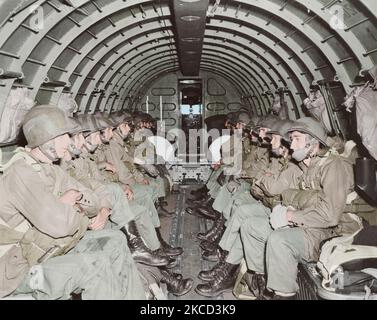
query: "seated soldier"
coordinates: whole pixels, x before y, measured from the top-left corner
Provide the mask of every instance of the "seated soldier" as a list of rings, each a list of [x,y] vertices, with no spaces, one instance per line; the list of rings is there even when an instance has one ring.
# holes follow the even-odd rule
[[[158,212],[161,216],[171,216],[175,213],[174,211],[170,212],[164,207],[167,203],[165,199],[166,195],[166,183],[155,164],[157,162],[155,158],[156,153],[154,145],[146,138],[153,136],[153,132],[151,129],[155,122],[153,118],[148,114],[140,112],[137,112],[136,116],[132,118],[135,128],[135,130],[125,138],[127,153],[126,163],[142,177],[147,183],[151,192],[153,203],[155,201]]]
[[[209,271],[203,271],[199,273],[199,278],[205,281],[209,281],[208,284],[198,286],[197,292],[207,296],[215,296],[224,291],[233,287],[235,279],[234,275],[223,276],[228,273],[221,270],[227,270],[233,266],[239,265],[243,257],[248,254],[248,247],[246,242],[241,241],[240,232],[240,228],[251,218],[258,214],[264,216],[269,214],[276,201],[280,201],[280,194],[285,190],[296,185],[302,173],[299,167],[290,161],[289,150],[289,144],[282,138],[293,123],[288,120],[279,120],[272,124],[269,132],[267,133],[268,139],[271,143],[271,149],[272,157],[269,167],[265,169],[264,173],[253,185],[253,189],[260,188],[257,192],[253,191],[254,196],[258,196],[262,201],[255,201],[237,207],[228,221],[227,227],[221,239],[217,253],[221,261]],[[220,278],[217,274],[223,275]]]
[[[225,176],[221,173],[223,173],[224,167],[220,160],[219,162],[211,164],[212,171],[205,186],[195,191],[191,192],[192,197],[188,200],[200,203],[198,204],[205,203],[210,203],[216,198],[221,186],[218,181],[220,176]],[[224,128],[219,128],[219,130],[226,130],[229,132],[225,134],[232,134],[236,124],[237,112],[232,112],[226,115],[226,119],[224,124]]]
[[[84,115],[78,118],[82,121],[81,129],[72,133],[73,135],[72,140],[77,143],[70,149],[75,149],[75,154],[82,152],[79,157],[64,164],[68,172],[74,177],[96,193],[107,206],[111,212],[111,215],[106,215],[102,217],[96,216],[95,228],[109,228],[121,230],[126,235],[129,247],[136,262],[153,266],[166,266],[166,268],[161,268],[162,275],[160,281],[167,284],[168,291],[176,295],[182,295],[188,292],[192,286],[192,279],[182,279],[181,275],[175,274],[166,269],[175,266],[176,260],[167,258],[173,254],[168,251],[163,251],[160,243],[147,210],[136,203],[131,198],[127,200],[122,189],[118,184],[105,182],[100,172],[88,153],[82,131],[84,131],[93,137],[98,137],[90,140],[92,146],[102,143],[99,138],[99,125],[87,126],[92,122],[84,120],[90,120],[91,116]],[[158,275],[159,271],[155,269],[154,274]],[[139,234],[139,226],[140,227],[142,238]],[[147,247],[151,247],[154,251],[151,250]],[[146,242],[147,246],[143,243]]]
[[[221,218],[216,220],[212,228],[206,234],[198,234],[198,238],[202,239],[200,246],[204,251],[202,256],[206,259],[216,253],[216,249],[225,229],[225,226],[231,215],[240,205],[254,203],[258,201],[253,191],[252,187],[254,180],[263,175],[264,171],[269,170],[270,164],[268,151],[269,142],[265,141],[266,134],[278,119],[276,116],[267,116],[260,119],[258,123],[253,130],[258,134],[260,145],[253,149],[255,152],[248,157],[242,163],[242,168],[241,177],[246,177],[246,179],[242,179],[240,183],[238,179],[233,179],[223,186],[214,202],[212,206],[214,210],[221,213]],[[252,161],[252,165],[247,165],[246,161]]]
[[[134,167],[133,160],[131,160],[124,140],[127,139],[131,131],[130,124],[131,120],[129,116],[125,116],[120,122],[115,124],[116,126],[113,139],[104,151],[106,160],[114,164],[116,172],[119,176],[119,182],[128,185],[134,196],[135,201],[140,205],[144,206],[149,203],[147,207],[151,216],[153,223],[155,227],[155,231],[160,242],[163,250],[172,256],[177,256],[183,254],[183,249],[179,247],[173,247],[166,242],[161,235],[160,224],[160,220],[157,212],[151,199],[151,188],[147,185],[135,183],[138,179],[137,177],[141,175],[141,179],[145,180],[142,174],[137,169],[133,170],[130,168]]]
[[[146,247],[143,240],[140,237],[137,225],[140,225],[143,234],[145,234],[147,243],[149,242],[153,247],[157,241],[157,246],[154,250],[158,249],[160,245],[155,234],[154,228],[149,215],[146,209],[133,206],[131,210],[132,196],[127,188],[122,189],[118,184],[114,183],[106,182],[106,177],[102,177],[100,171],[87,150],[102,143],[100,131],[101,127],[97,119],[89,115],[82,115],[78,117],[78,122],[79,129],[71,132],[73,144],[70,149],[71,153],[75,154],[77,158],[61,162],[61,167],[74,178],[93,191],[98,197],[102,204],[102,208],[106,209],[107,214],[102,214],[102,210],[96,217],[95,226],[101,229],[106,225],[109,219],[122,231],[126,234],[129,241],[129,247],[136,262],[142,263],[153,266],[166,266],[170,262],[166,255],[162,256]],[[86,134],[90,145],[87,145],[84,133]],[[112,135],[112,131],[106,134],[108,138]],[[129,234],[131,229],[135,231],[134,235]],[[135,237],[134,241],[131,241],[131,236]]]
[[[297,277],[297,266],[300,261],[316,261],[319,256],[320,242],[337,235],[337,228],[347,224],[349,228],[359,228],[359,224],[347,220],[348,216],[343,214],[346,204],[347,195],[353,191],[354,178],[352,165],[344,158],[327,150],[325,130],[319,122],[311,118],[302,118],[289,130],[291,141],[292,156],[298,163],[303,172],[297,189],[287,189],[282,194],[282,205],[275,206],[270,215],[260,216],[257,223],[251,221],[241,226],[241,238],[246,239],[250,245],[248,255],[248,267],[253,273],[251,282],[258,283],[258,293],[267,292],[266,288],[274,293],[273,299],[294,299],[298,290]],[[264,297],[272,296],[264,293]]]
[[[32,108],[25,117],[23,124],[23,131],[28,144],[27,150],[20,149],[11,160],[11,164],[0,179],[0,196],[1,238],[2,256],[0,260],[1,279],[0,296],[3,297],[13,293],[32,293],[36,299],[68,299],[72,293],[82,293],[83,299],[145,299],[146,296],[136,267],[122,233],[114,230],[85,231],[94,224],[87,218],[96,215],[99,201],[91,191],[65,173],[60,167],[52,164],[60,159],[68,159],[70,155],[68,149],[70,142],[68,132],[72,130],[72,124],[68,122],[63,113],[57,107],[43,105]]]

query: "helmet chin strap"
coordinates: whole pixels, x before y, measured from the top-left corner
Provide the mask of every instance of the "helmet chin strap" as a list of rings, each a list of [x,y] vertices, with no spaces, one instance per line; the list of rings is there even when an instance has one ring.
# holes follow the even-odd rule
[[[92,153],[97,149],[98,145],[93,144],[89,141],[85,141],[85,142],[84,146],[89,153]]]
[[[307,143],[306,147],[308,147],[309,148],[307,152],[307,156],[306,159],[315,157],[315,155],[313,153],[314,148],[316,143],[317,143],[317,140],[313,138],[311,138],[311,140]]]
[[[43,155],[45,155],[50,161],[54,162],[58,160],[59,158],[55,148],[54,141],[48,141],[48,142],[40,146],[39,147],[39,148]]]
[[[80,155],[82,153],[81,150],[76,147],[74,143],[72,143],[68,146],[68,150],[70,154],[74,157],[76,157]]]

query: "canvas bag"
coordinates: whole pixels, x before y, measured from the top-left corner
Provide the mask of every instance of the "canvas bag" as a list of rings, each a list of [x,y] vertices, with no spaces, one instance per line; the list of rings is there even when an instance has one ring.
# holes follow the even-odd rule
[[[357,129],[358,133],[361,137],[363,143],[373,158],[374,157],[377,161],[377,116],[376,118],[377,110],[377,66],[368,71],[373,80],[366,83],[365,87],[354,89],[346,98],[346,100],[343,105],[347,106],[347,111],[351,112],[356,106]]]
[[[22,124],[23,119],[26,113],[34,106],[34,102],[30,95],[30,89],[20,87],[11,89],[11,91],[5,104],[5,107],[0,119],[0,143],[7,143],[15,141],[17,137]]]

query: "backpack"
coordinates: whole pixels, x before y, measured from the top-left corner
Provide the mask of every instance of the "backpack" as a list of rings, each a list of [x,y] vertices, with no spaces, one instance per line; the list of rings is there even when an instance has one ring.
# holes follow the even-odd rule
[[[326,290],[341,294],[362,296],[365,299],[377,299],[377,246],[359,245],[354,243],[354,239],[360,231],[360,230],[353,234],[334,238],[324,243],[321,249],[320,257],[317,266],[322,276],[322,287]]]
[[[23,119],[27,112],[34,106],[34,102],[30,95],[30,90],[26,88],[12,88],[5,105],[5,107],[0,119],[0,143],[7,143],[15,141],[17,137],[22,124]]]
[[[313,117],[322,123],[328,133],[332,132],[332,129],[330,120],[326,107],[326,103],[324,98],[320,90],[318,90],[310,92],[309,97],[305,99],[303,103],[306,108],[312,117]]]
[[[80,110],[79,109],[79,108],[71,93],[62,93],[59,99],[58,104],[57,106],[69,117],[71,117]]]
[[[347,107],[347,111],[352,112],[352,108],[356,108],[357,130],[361,138],[364,145],[372,156],[377,160],[377,117],[372,115],[377,114],[377,66],[376,66],[368,72],[372,76],[372,80],[366,83],[364,87],[355,89],[346,97],[346,101],[342,104]]]

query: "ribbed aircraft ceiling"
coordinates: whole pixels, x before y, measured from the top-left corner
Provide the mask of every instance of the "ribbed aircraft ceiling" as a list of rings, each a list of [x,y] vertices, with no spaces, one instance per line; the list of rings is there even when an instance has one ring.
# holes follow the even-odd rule
[[[201,24],[189,8],[194,11],[196,6],[202,6],[201,0],[162,1],[103,0],[0,0],[0,95],[0,114],[11,88],[15,86],[25,86],[31,89],[33,98],[42,103],[56,103],[62,92],[72,92],[82,111],[88,110],[88,106],[95,104],[100,111],[110,104],[113,108],[126,107],[128,103],[145,92],[151,82],[164,75],[199,61],[201,70],[212,71],[231,80],[245,98],[259,97],[282,86],[288,90],[299,107],[313,80],[340,80],[346,92],[350,91],[360,70],[370,68],[377,63],[377,0],[281,0],[209,1],[205,22]],[[189,33],[199,25],[203,25],[201,45],[190,53],[180,45],[182,37],[190,38]],[[176,24],[175,18],[183,13],[175,10],[173,2],[188,8],[184,26]]]

